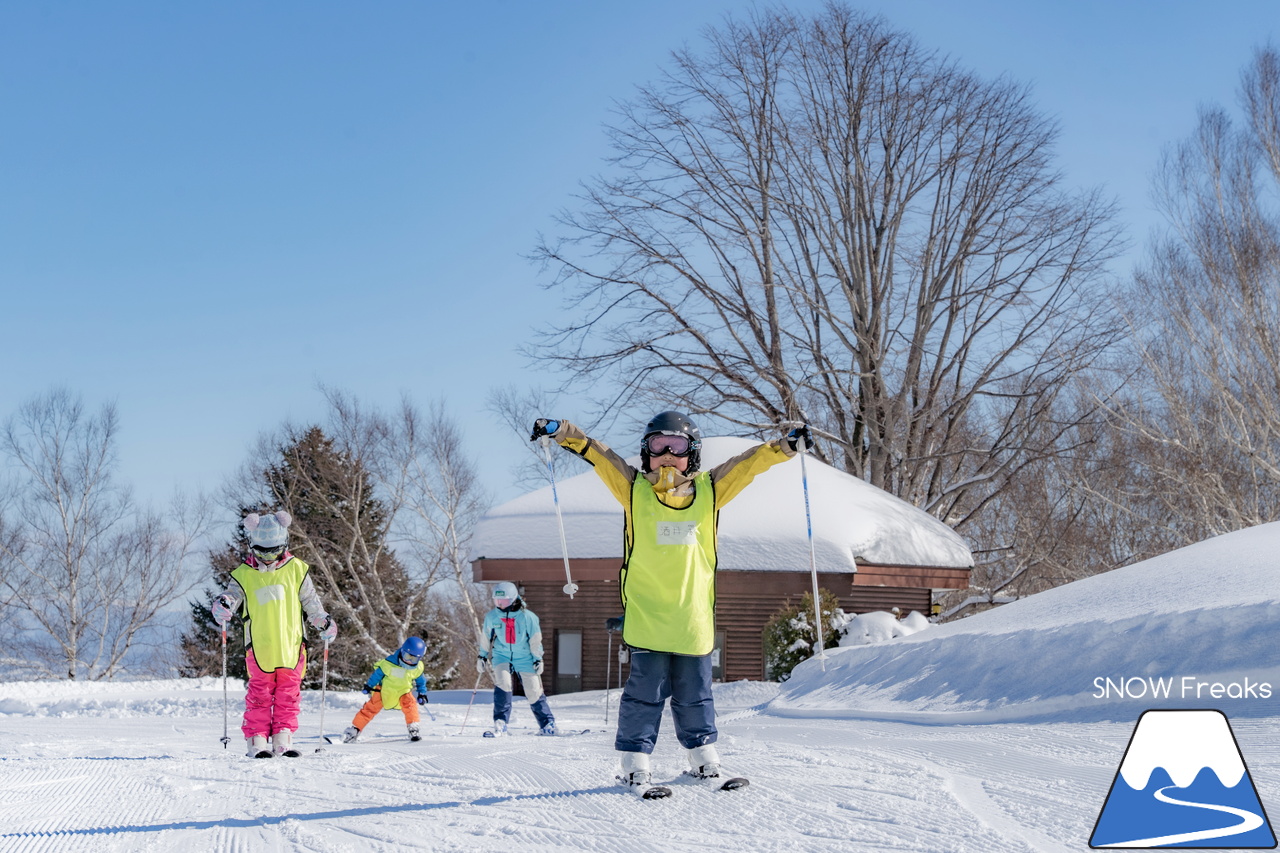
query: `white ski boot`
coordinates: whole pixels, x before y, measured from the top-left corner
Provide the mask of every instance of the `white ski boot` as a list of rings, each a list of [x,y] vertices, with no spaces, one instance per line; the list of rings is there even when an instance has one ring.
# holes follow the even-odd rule
[[[407,725],[408,736],[410,740],[416,742],[421,740],[420,729],[417,723]]]
[[[274,754],[268,745],[267,738],[261,735],[257,735],[246,739],[247,747],[247,756],[253,758],[273,758]]]
[[[554,736],[558,733],[554,721],[550,722],[539,730],[539,735],[548,736]]]
[[[347,744],[356,742],[362,731],[354,726],[350,726],[344,730],[342,743]]]
[[[616,778],[617,782],[644,799],[657,799],[669,797],[672,793],[670,788],[651,785],[652,780],[649,755],[641,752],[622,752],[620,756],[620,770]]]
[[[484,733],[484,737],[501,737],[507,735],[507,724],[504,720],[494,719],[492,728]]]
[[[283,730],[275,733],[272,737],[272,741],[273,751],[276,757],[284,757],[295,758],[300,757],[300,752],[292,746],[292,732],[288,730]]]
[[[718,751],[713,743],[687,750],[690,767],[686,774],[717,789],[724,790],[732,790],[746,786],[749,782],[745,777],[726,777],[722,775]]]

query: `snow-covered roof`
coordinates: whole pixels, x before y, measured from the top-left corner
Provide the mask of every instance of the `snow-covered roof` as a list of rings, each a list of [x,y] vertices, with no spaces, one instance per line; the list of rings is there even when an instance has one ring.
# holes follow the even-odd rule
[[[809,457],[805,462],[813,523],[815,559],[820,572],[855,572],[857,561],[873,565],[969,568],[973,562],[970,548],[958,534],[929,514],[855,477]],[[755,571],[808,570],[809,556],[801,462],[796,458],[765,471],[721,512],[719,526],[719,567],[724,570]],[[546,486],[489,510],[477,525],[471,558],[514,559],[560,558],[562,554],[551,486]],[[622,508],[592,470],[556,482],[570,559],[622,558]],[[733,437],[704,438],[703,469],[710,468],[755,445],[754,441]]]

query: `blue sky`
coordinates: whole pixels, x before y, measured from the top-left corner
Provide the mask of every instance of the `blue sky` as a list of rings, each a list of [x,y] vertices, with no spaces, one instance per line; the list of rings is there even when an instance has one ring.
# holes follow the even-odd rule
[[[550,385],[516,350],[561,309],[526,256],[582,181],[601,169],[611,105],[657,75],[673,49],[698,43],[703,28],[749,6],[739,2],[412,2],[28,3],[0,0],[0,418],[56,384],[80,393],[91,406],[114,399],[122,419],[120,475],[146,500],[163,501],[173,488],[211,489],[240,464],[260,431],[321,415],[320,383],[349,391],[371,405],[394,406],[403,392],[422,405],[441,398],[468,431],[485,483],[499,500],[517,495],[508,473],[525,449],[484,410],[492,388]],[[1163,147],[1191,132],[1201,103],[1235,104],[1239,73],[1257,47],[1280,40],[1280,10],[1272,0],[1203,2],[1071,2],[899,0],[856,4],[988,76],[1005,74],[1032,87],[1034,101],[1061,125],[1060,165],[1072,185],[1101,188],[1118,199],[1137,254],[1154,220],[1147,199],[1149,177]],[[623,433],[603,437],[619,445],[635,439]],[[819,2],[792,2],[794,10],[818,9]]]

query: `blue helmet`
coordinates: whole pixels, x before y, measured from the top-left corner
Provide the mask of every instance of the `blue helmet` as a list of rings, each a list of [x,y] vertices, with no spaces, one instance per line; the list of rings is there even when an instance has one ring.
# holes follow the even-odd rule
[[[419,662],[426,650],[426,646],[425,642],[422,638],[415,636],[411,636],[405,640],[398,652],[399,658],[404,662],[415,665]]]

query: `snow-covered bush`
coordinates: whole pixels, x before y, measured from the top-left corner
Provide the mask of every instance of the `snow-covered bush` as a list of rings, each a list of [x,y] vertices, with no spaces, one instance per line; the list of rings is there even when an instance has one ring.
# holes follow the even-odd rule
[[[794,667],[814,654],[813,646],[815,634],[812,624],[814,610],[812,593],[806,593],[797,605],[790,601],[770,619],[763,631],[766,676],[769,680],[786,681]],[[836,646],[839,640],[839,627],[847,618],[839,608],[836,595],[822,588],[820,595],[822,618],[824,623],[823,640],[824,649]]]

